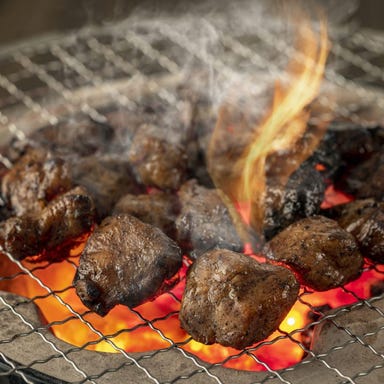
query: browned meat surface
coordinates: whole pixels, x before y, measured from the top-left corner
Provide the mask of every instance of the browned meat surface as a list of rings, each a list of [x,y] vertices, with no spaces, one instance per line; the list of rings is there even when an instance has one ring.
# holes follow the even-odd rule
[[[336,220],[338,221],[339,225],[352,234],[356,239],[361,251],[362,255],[377,262],[384,263],[384,203],[378,202],[372,199],[366,199],[364,200],[359,200],[340,206],[339,209]]]
[[[384,201],[384,152],[382,149],[381,152],[377,152],[367,159],[367,160],[359,162],[356,166],[352,168],[344,175],[343,182],[340,189],[345,190],[360,199],[373,198],[378,201]]]
[[[196,340],[206,344],[219,343],[226,346],[242,349],[266,338],[276,329],[287,314],[297,297],[299,286],[294,276],[288,269],[277,266],[259,263],[250,257],[227,250],[219,249],[205,253],[197,259],[188,272],[186,286],[182,301],[179,317],[182,327]]]
[[[177,108],[165,100],[158,93],[142,94],[138,99],[134,100],[131,106],[125,109],[121,106],[111,105],[104,113],[107,119],[108,124],[112,126],[115,132],[115,137],[112,144],[115,152],[116,147],[124,152],[130,147],[133,138],[139,130],[148,129],[146,126],[150,126],[151,136],[155,135],[156,138],[175,144],[184,145],[186,138],[186,133],[189,129],[191,117],[191,102],[178,94],[174,96],[177,98]]]
[[[193,103],[192,120],[188,132],[188,136],[186,142],[186,149],[188,156],[188,171],[192,178],[197,179],[200,184],[212,188],[213,184],[207,168],[207,150],[213,129],[217,119],[217,115],[211,101],[206,96],[198,95]]]
[[[38,218],[38,223],[40,235],[40,240],[45,248],[49,250],[69,240],[73,239],[90,230],[94,223],[95,215],[95,210],[93,201],[87,191],[82,187],[76,187],[53,200],[49,203]]]
[[[272,239],[265,247],[265,254],[271,261],[286,264],[297,273],[300,282],[318,291],[322,291],[343,285],[358,277],[362,271],[363,260],[356,241],[352,235],[343,229],[333,220],[320,216],[309,217],[292,224]]]
[[[132,144],[129,153],[129,159],[139,179],[144,185],[157,187],[161,189],[167,189],[176,190],[186,178],[187,164],[187,158],[185,150],[179,143],[175,143],[166,140],[160,137],[156,136],[156,129],[149,125],[143,125],[133,138]]]
[[[77,121],[72,119],[67,122],[61,123],[57,125],[44,127],[35,132],[30,135],[30,141],[35,146],[47,148],[56,153],[62,155],[71,155],[75,154],[79,156],[87,156],[97,152],[105,152],[114,136],[114,130],[110,126],[89,120],[83,120]]]
[[[51,152],[41,149],[31,149],[22,157],[17,162],[7,174],[3,178],[1,184],[1,193],[6,204],[9,208],[17,217],[25,214],[33,214],[42,210],[50,200],[51,200],[57,195],[70,189],[72,185],[70,173],[68,167],[62,159],[54,156]]]
[[[375,153],[379,151],[384,143],[384,129],[381,127],[369,128],[346,121],[337,121],[337,120],[330,123],[328,130],[329,133],[326,145],[329,146],[329,145],[333,146],[332,142],[336,145],[335,150],[340,154],[342,163],[352,165],[357,164],[373,155]]]
[[[28,256],[38,255],[41,251],[41,249],[45,245],[39,242],[39,232],[38,223],[35,218],[27,216],[21,217],[12,217],[4,221],[0,222],[0,245],[4,250],[12,255],[15,259],[21,260]]]
[[[179,208],[178,200],[176,196],[165,192],[158,192],[156,193],[137,195],[128,194],[122,197],[117,203],[114,208],[114,214],[125,213],[134,216],[144,222],[155,226],[159,228],[171,238],[175,238],[176,234],[175,221]]]
[[[119,198],[128,193],[138,193],[143,191],[143,187],[138,184],[135,178],[128,162],[114,158],[107,157],[103,157],[99,156],[89,156],[80,160],[76,159],[71,166],[73,177],[75,183],[84,186],[93,198],[95,203],[98,218],[101,219],[111,214],[112,208]]]
[[[60,258],[68,256],[59,253],[51,252],[57,247],[66,244],[70,248],[81,234],[88,232],[91,228],[94,222],[94,208],[93,201],[84,189],[80,187],[76,187],[52,200],[42,211],[34,215],[26,215],[18,217],[12,217],[0,224],[0,245],[14,257],[21,260],[26,257],[40,255],[39,260],[47,258]]]
[[[303,218],[312,216],[319,213],[321,204],[324,198],[325,184],[323,176],[316,170],[311,162],[305,162],[292,174],[287,183],[283,185],[272,177],[267,183],[267,188],[264,205],[265,205],[263,228],[265,238],[269,240],[284,228],[296,221]],[[253,224],[253,217],[250,222]]]
[[[159,229],[151,225],[144,223],[132,216],[123,214],[115,216],[107,217],[91,235],[81,256],[79,266],[74,281],[77,293],[85,305],[92,310],[102,316],[106,314],[117,304],[122,304],[130,307],[134,307],[154,298],[168,288],[181,265],[182,257],[179,247]]]
[[[196,258],[201,254],[214,248],[224,248],[235,251],[240,251],[244,245],[238,235],[229,212],[218,193],[215,189],[208,189],[197,184],[196,180],[191,180],[184,184],[179,192],[180,206],[180,213],[176,219],[177,237],[178,242],[184,250],[189,251],[192,258]]]
[[[356,166],[358,168],[372,157],[375,157],[382,149],[384,142],[384,129],[381,127],[369,128],[346,121],[339,121],[335,120],[330,123],[327,129],[327,132],[312,157],[316,162],[325,168],[323,172],[327,177],[332,179],[339,190],[345,190],[347,186],[351,193],[356,187],[356,181],[359,185],[358,179],[354,180],[348,180],[348,175]],[[365,180],[366,175],[362,174]]]

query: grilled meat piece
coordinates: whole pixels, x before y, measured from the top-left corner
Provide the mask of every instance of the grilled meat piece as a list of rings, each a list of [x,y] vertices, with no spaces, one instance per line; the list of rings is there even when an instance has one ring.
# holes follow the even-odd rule
[[[330,123],[324,136],[313,154],[309,160],[315,164],[320,164],[324,168],[322,172],[324,176],[332,180],[340,190],[345,190],[344,179],[344,172],[349,173],[350,169],[366,161],[371,157],[376,155],[381,149],[384,143],[384,129],[380,127],[369,128],[351,123],[347,121],[341,121],[335,120]]]
[[[353,194],[358,198],[362,199],[369,198],[373,198],[378,201],[384,201],[384,149],[382,152],[375,153],[366,161],[362,162],[350,171],[346,177],[347,191]]]
[[[192,178],[198,179],[199,184],[211,188],[215,187],[207,168],[207,152],[212,134],[212,130],[215,125],[217,118],[217,114],[211,100],[205,95],[196,95],[196,100],[194,100],[193,105],[192,120],[188,132],[186,143],[186,148],[188,156],[188,171]]]
[[[185,150],[179,143],[173,143],[157,136],[155,128],[149,125],[143,125],[134,137],[129,152],[129,160],[133,166],[139,180],[146,186],[153,186],[161,189],[176,190],[186,178],[187,162],[187,158]]]
[[[25,216],[20,217],[11,217],[4,221],[0,222],[0,245],[4,251],[8,252],[16,259],[21,260],[28,256],[38,255],[42,250],[43,244],[39,238],[39,229],[37,220],[33,217]]]
[[[21,260],[29,256],[34,256],[39,255],[38,260],[67,257],[59,252],[53,252],[57,247],[65,245],[69,249],[76,244],[76,238],[90,230],[94,222],[95,213],[93,201],[84,189],[80,187],[76,187],[52,200],[46,207],[39,212],[32,215],[25,215],[18,217],[11,217],[0,224],[0,245],[15,258]]]
[[[143,191],[143,187],[138,184],[132,171],[131,167],[128,162],[114,158],[97,156],[90,156],[79,160],[75,160],[71,166],[73,177],[75,183],[85,187],[94,200],[97,213],[98,219],[102,219],[111,213],[113,207],[120,197],[127,193],[132,193],[136,194]]]
[[[103,113],[107,117],[108,124],[112,126],[115,132],[115,137],[113,141],[113,148],[125,152],[131,145],[132,140],[138,131],[150,125],[151,135],[169,142],[183,146],[186,140],[186,133],[189,128],[192,115],[191,111],[192,109],[190,101],[185,99],[178,93],[173,96],[177,99],[177,109],[156,92],[151,92],[147,94],[144,93],[134,101],[134,104],[127,108],[114,104],[109,106]],[[169,92],[175,92],[175,89],[168,89]]]
[[[345,164],[358,164],[362,161],[381,151],[384,143],[384,128],[379,126],[373,127],[373,128],[342,121],[333,121],[328,129],[333,131],[335,134],[335,140],[339,151]]]
[[[196,180],[190,180],[182,186],[179,192],[180,208],[180,213],[176,220],[177,240],[184,250],[190,252],[190,256],[194,259],[203,253],[214,248],[224,248],[235,251],[240,251],[244,245],[238,235],[230,214],[228,210],[215,189],[208,189],[197,184]]]
[[[179,247],[159,229],[153,226],[142,222],[133,216],[123,214],[115,216],[107,217],[91,235],[81,256],[79,266],[74,281],[77,293],[84,304],[99,315],[104,316],[117,304],[121,304],[131,307],[135,307],[147,301],[153,299],[171,286],[176,281],[172,279],[181,266],[182,256]]]
[[[357,200],[347,204],[344,204],[334,208],[332,212],[334,220],[337,220],[340,226],[352,234],[356,240],[363,256],[371,259],[374,261],[382,263],[384,262],[384,203],[376,201],[372,199],[366,199],[364,200]]]
[[[68,190],[72,187],[72,183],[70,173],[68,168],[63,159],[54,156],[51,152],[41,149],[30,149],[24,156],[20,158],[8,173],[3,178],[1,184],[1,192],[4,200],[7,206],[17,217],[26,214],[34,214],[40,212],[55,196]]]
[[[128,194],[122,197],[117,203],[114,208],[114,214],[125,213],[134,216],[144,222],[155,226],[159,228],[171,238],[175,238],[176,234],[175,221],[177,215],[179,211],[179,204],[176,196],[165,192],[156,192],[156,193],[137,195]]]
[[[250,257],[227,250],[217,249],[201,255],[190,268],[188,272],[186,286],[182,300],[179,316],[182,327],[196,340],[206,344],[219,343],[226,346],[242,349],[266,338],[276,329],[287,314],[297,297],[299,286],[294,276],[288,269],[277,266],[259,263]]]
[[[263,229],[265,238],[269,240],[279,232],[297,220],[315,215],[319,213],[321,204],[324,198],[325,186],[325,182],[323,176],[316,170],[311,162],[304,162],[291,176],[285,186],[273,179],[268,180],[265,201],[265,207]]]
[[[38,217],[38,224],[40,236],[40,241],[42,242],[45,249],[49,250],[55,247],[73,239],[90,230],[94,223],[95,219],[95,210],[93,200],[87,191],[82,187],[77,187],[59,196],[55,199],[51,201]]]
[[[105,152],[114,136],[114,129],[107,125],[99,123],[86,119],[77,121],[72,119],[70,121],[44,127],[31,134],[28,140],[36,147],[46,148],[61,156],[72,155],[83,156],[88,156],[97,152]]]
[[[333,220],[320,216],[303,219],[292,224],[277,235],[265,247],[264,252],[271,261],[288,265],[297,275],[300,282],[318,291],[323,291],[346,284],[359,276],[362,271],[363,260],[356,241],[352,235],[343,229]]]

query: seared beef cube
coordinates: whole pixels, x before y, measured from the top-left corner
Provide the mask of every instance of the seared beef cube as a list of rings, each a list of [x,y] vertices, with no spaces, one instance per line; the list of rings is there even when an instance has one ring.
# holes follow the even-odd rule
[[[114,136],[113,128],[105,124],[101,124],[87,119],[77,121],[74,119],[52,126],[43,127],[30,135],[29,140],[35,146],[49,149],[54,152],[60,155],[70,155],[87,156],[99,152],[104,152],[107,148]]]
[[[332,133],[332,140],[336,145],[339,153],[343,161],[347,164],[356,164],[368,158],[373,154],[378,151],[384,142],[383,129],[378,127],[373,129],[347,122],[341,121],[332,121],[327,130]]]
[[[74,245],[77,237],[89,231],[94,223],[94,208],[93,201],[83,188],[77,187],[53,199],[42,211],[32,215],[26,215],[19,217],[12,217],[0,224],[0,245],[15,258],[21,260],[27,257],[39,255],[38,261],[46,258],[51,259],[64,257],[58,253],[52,252],[56,247],[61,246],[66,243],[68,248]]]
[[[115,216],[107,217],[91,235],[80,258],[79,266],[74,281],[77,293],[84,304],[92,310],[102,316],[106,315],[115,305],[122,304],[132,308],[154,298],[169,288],[174,281],[173,277],[181,266],[182,258],[180,248],[158,228],[144,223],[132,216],[122,214]]]
[[[379,203],[370,198],[365,200],[359,200],[340,206],[340,211],[337,220],[340,226],[352,234],[356,239],[363,256],[371,259],[374,261],[382,263],[384,262],[384,203]]]
[[[12,217],[4,221],[0,222],[0,245],[4,250],[12,255],[16,259],[21,260],[28,256],[34,256],[40,253],[43,245],[40,240],[40,233],[37,221],[34,217],[24,216],[22,217]]]
[[[175,238],[176,234],[175,221],[177,214],[179,211],[179,204],[176,196],[165,192],[158,192],[156,193],[137,195],[128,194],[122,197],[117,203],[114,208],[114,214],[125,213],[134,216],[144,222],[155,226],[159,228],[171,238]]]
[[[107,119],[107,123],[113,128],[114,132],[114,137],[111,143],[110,148],[113,153],[126,153],[130,147],[134,136],[140,127],[144,124],[146,120],[146,116],[142,114],[138,107],[133,110],[121,108],[121,105],[117,110],[115,105],[115,108],[111,110],[111,108],[103,113]]]
[[[162,189],[169,189],[177,190],[186,177],[187,163],[187,158],[185,150],[181,145],[155,136],[152,127],[147,125],[143,125],[134,137],[129,152],[129,159],[135,170],[140,181],[147,186],[153,186]]]
[[[202,185],[211,188],[214,186],[207,168],[207,153],[212,133],[212,130],[215,125],[217,119],[217,115],[210,100],[206,97],[200,96],[193,104],[192,120],[187,133],[186,148],[188,156],[188,173]],[[216,167],[219,164],[215,162]]]
[[[319,213],[321,204],[324,198],[325,186],[325,182],[323,177],[313,166],[310,162],[305,162],[290,177],[286,185],[280,183],[276,183],[273,179],[268,181],[264,205],[265,207],[263,229],[265,238],[269,240],[283,229],[297,220],[315,215]],[[250,223],[257,229],[257,224],[253,222],[253,216]]]
[[[182,300],[179,316],[182,327],[196,340],[206,344],[219,343],[226,346],[242,349],[264,339],[276,330],[289,311],[297,298],[299,286],[294,276],[288,269],[277,266],[259,263],[250,257],[227,250],[217,249],[201,255],[190,268],[188,272],[186,286]]]
[[[115,134],[111,147],[116,154],[116,151],[126,153],[131,146],[134,136],[142,129],[149,130],[149,136],[162,140],[175,146],[184,147],[187,138],[186,133],[190,126],[191,114],[191,106],[189,101],[183,100],[177,96],[177,105],[171,104],[160,97],[157,92],[148,94],[144,93],[134,100],[132,105],[126,108],[110,106],[103,113],[106,117],[109,125],[113,127]]]
[[[315,216],[310,218],[306,218],[292,224],[272,239],[265,247],[264,251],[268,259],[274,262],[286,264],[297,274],[299,281],[307,286],[319,291],[323,291],[343,285],[357,278],[362,271],[363,260],[356,241],[352,235],[343,229],[333,220],[320,216]]]
[[[357,166],[366,161],[371,157],[380,152],[384,142],[384,131],[381,127],[369,128],[344,121],[332,121],[329,125],[326,133],[313,155],[310,159],[324,166],[323,174],[327,177],[334,180],[339,189],[345,190],[343,176],[345,172],[349,172],[350,168]]]
[[[85,187],[94,200],[98,218],[102,219],[111,213],[113,207],[120,197],[127,193],[138,193],[143,191],[143,187],[138,184],[132,171],[130,164],[125,161],[113,158],[106,158],[98,156],[92,156],[80,159],[80,161],[76,159],[71,166],[74,180],[77,184]]]
[[[231,217],[230,213],[215,189],[208,189],[197,184],[196,180],[191,180],[183,185],[179,192],[180,208],[180,213],[176,219],[177,237],[178,242],[184,250],[190,251],[190,256],[195,259],[205,252],[214,248],[224,248],[235,251],[242,251],[243,244],[237,232]]]
[[[253,119],[244,112],[237,109],[236,107],[228,105],[220,109],[215,130],[211,136],[210,141],[205,144],[205,152],[207,160],[207,168],[216,186],[221,189],[232,199],[236,199],[236,189],[239,184],[240,176],[239,167],[237,163],[243,156],[246,149],[253,138],[252,123]]]
[[[331,179],[335,177],[340,168],[343,164],[340,152],[340,147],[337,141],[337,136],[334,131],[329,127],[327,131],[324,135],[316,148],[312,154],[305,162],[311,164],[315,169],[319,168],[321,169],[320,174],[325,178]]]
[[[51,200],[57,195],[70,189],[72,185],[70,173],[68,167],[62,159],[54,156],[51,152],[40,149],[31,149],[22,157],[2,179],[1,190],[3,198],[9,208],[13,211],[16,216],[20,216],[26,214],[32,214],[41,211],[46,205]]]
[[[347,178],[348,191],[356,195],[356,197],[361,199],[370,198],[380,201],[384,201],[384,149],[381,153],[377,153],[368,160],[362,163],[350,172]]]
[[[95,210],[93,201],[87,191],[82,187],[77,187],[61,195],[51,201],[38,217],[38,224],[40,235],[41,246],[45,249],[49,250],[68,241],[70,241],[89,231],[93,225],[95,220]]]

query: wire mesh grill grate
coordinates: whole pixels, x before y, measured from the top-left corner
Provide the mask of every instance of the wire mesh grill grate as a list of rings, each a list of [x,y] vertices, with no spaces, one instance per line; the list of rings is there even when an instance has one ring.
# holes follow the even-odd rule
[[[171,319],[176,319],[180,302],[180,287],[163,295],[173,303],[170,310],[150,316],[142,309],[126,309],[132,322],[110,332],[100,332],[90,311],[78,311],[67,298],[74,292],[71,277],[56,285],[47,280],[57,263],[32,264],[18,261],[9,254],[2,252],[0,287],[5,290],[12,284],[28,279],[38,287],[38,294],[24,293],[29,299],[15,297],[5,294],[0,296],[0,317],[5,324],[17,323],[15,333],[5,333],[0,339],[1,377],[13,375],[28,383],[44,381],[44,374],[73,383],[99,383],[123,380],[132,383],[294,383],[304,376],[315,382],[310,372],[338,383],[358,383],[367,382],[384,367],[382,350],[371,342],[384,328],[384,315],[381,303],[383,296],[381,288],[363,297],[360,291],[344,287],[338,291],[351,305],[329,313],[309,300],[316,294],[307,290],[301,291],[297,302],[308,309],[309,322],[288,332],[281,331],[273,338],[241,351],[228,350],[214,363],[203,363],[191,352],[198,347],[189,337],[172,338],[164,325]],[[177,96],[161,80],[162,76],[178,76],[188,66],[199,65],[208,66],[216,75],[218,80],[237,78],[239,69],[265,71],[272,75],[279,71],[272,59],[278,55],[291,55],[292,49],[268,31],[255,28],[255,36],[231,36],[220,32],[217,36],[219,54],[204,50],[181,31],[161,23],[144,24],[84,31],[13,49],[0,55],[0,121],[4,134],[3,143],[8,142],[14,137],[22,140],[26,138],[30,129],[56,124],[75,114],[101,122],[106,122],[105,100],[111,100],[118,108],[129,110],[137,107],[137,100],[126,93],[126,86],[141,80],[166,103],[174,108],[178,108]],[[383,108],[384,99],[381,92],[384,86],[383,55],[384,37],[375,32],[351,30],[347,32],[348,38],[335,38],[331,53],[334,65],[326,70],[326,80],[357,97],[342,105],[331,105],[333,113],[363,125],[372,125],[360,111],[359,98],[363,104]],[[306,358],[297,364],[277,370],[259,352],[284,341],[296,346]],[[310,343],[313,327],[324,323],[336,327],[341,337],[325,352],[318,353],[311,350]],[[369,332],[357,333],[339,320],[342,315],[364,307],[379,320]],[[147,337],[157,339],[159,346],[155,351],[126,352],[118,337],[128,337],[144,329],[148,331]],[[333,357],[348,349],[352,345],[359,345],[370,357],[369,364],[357,370],[336,364]],[[79,347],[66,344],[52,336],[51,329],[58,335],[62,326],[72,324],[72,331],[82,326],[92,336]],[[41,307],[46,300],[54,300],[65,309],[65,315],[47,323],[31,313],[31,303]],[[371,264],[366,266],[365,275],[373,274],[378,281],[384,281],[384,267]],[[223,366],[236,366],[235,362],[241,360],[247,366],[262,368],[260,372],[225,370]],[[118,353],[110,355],[84,350],[101,344]],[[69,271],[75,272],[77,255],[59,263]],[[6,169],[12,165],[12,160],[0,155],[0,161]],[[326,96],[319,103],[330,104]],[[102,98],[93,96],[98,91]]]

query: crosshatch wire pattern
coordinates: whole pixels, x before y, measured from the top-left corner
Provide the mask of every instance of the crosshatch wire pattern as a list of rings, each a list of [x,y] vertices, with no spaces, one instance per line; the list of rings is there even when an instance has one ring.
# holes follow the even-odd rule
[[[109,382],[124,372],[127,382],[170,383],[230,383],[296,383],[295,372],[313,364],[331,372],[337,383],[356,383],[369,382],[371,376],[384,368],[384,355],[366,340],[380,333],[384,327],[384,312],[374,304],[384,296],[378,291],[367,301],[346,287],[341,289],[344,295],[352,297],[353,305],[322,317],[323,308],[315,307],[306,300],[314,293],[302,289],[298,299],[315,316],[309,324],[242,351],[237,351],[215,363],[203,363],[192,353],[182,348],[192,340],[175,341],[168,337],[159,324],[169,318],[177,316],[177,310],[159,317],[147,318],[137,310],[129,310],[139,321],[131,328],[121,329],[118,333],[132,333],[138,328],[149,328],[167,345],[154,351],[139,353],[125,352],[114,340],[115,334],[103,334],[87,319],[89,312],[77,313],[65,299],[64,293],[75,290],[71,285],[54,289],[40,277],[41,270],[52,268],[50,263],[35,265],[17,261],[8,253],[3,254],[14,266],[14,272],[0,276],[0,282],[9,283],[23,276],[34,281],[45,293],[17,303],[5,295],[0,297],[0,316],[23,324],[24,328],[0,340],[1,371],[0,377],[12,375],[27,383],[38,382],[36,371],[49,372],[55,378],[55,370],[51,370],[50,365],[59,361],[67,366],[67,378],[74,377],[70,382],[83,383]],[[0,129],[10,137],[25,138],[24,126],[18,126],[18,111],[32,112],[38,118],[40,126],[58,123],[62,117],[46,105],[47,96],[60,100],[66,105],[67,111],[63,115],[76,111],[97,121],[105,121],[103,110],[94,106],[85,97],[80,103],[73,96],[78,89],[104,87],[107,93],[120,108],[127,108],[135,102],[118,88],[109,85],[111,81],[143,78],[152,81],[160,74],[178,74],[183,64],[179,59],[189,56],[225,76],[231,76],[236,67],[245,63],[259,70],[274,71],[273,64],[250,44],[244,44],[241,39],[221,33],[219,39],[225,53],[219,57],[203,54],[197,45],[175,29],[162,25],[157,27],[157,40],[147,40],[145,28],[126,27],[100,29],[62,36],[8,50],[0,56]],[[373,97],[366,87],[372,85],[379,88],[384,86],[384,37],[375,32],[353,30],[348,32],[348,39],[341,39],[332,45],[331,53],[338,65],[327,70],[325,76],[327,80],[362,97]],[[306,359],[292,367],[276,370],[254,352],[287,338],[305,352]],[[309,345],[296,337],[309,331],[315,325],[325,321],[333,322],[338,328],[338,332],[349,337],[346,342],[335,345],[324,353],[316,354],[309,349]],[[25,303],[38,303],[49,297],[53,298],[68,309],[69,317],[39,326],[22,314]],[[356,335],[349,328],[338,324],[338,317],[344,313],[364,306],[382,318],[382,325],[364,335]],[[80,348],[59,342],[47,334],[47,329],[77,320],[81,322],[95,337]],[[352,374],[332,363],[332,356],[352,344],[360,344],[372,358],[371,366]],[[89,346],[101,342],[108,344],[117,354],[107,356],[108,366],[93,366],[76,356]],[[291,54],[292,49],[268,31],[255,29],[255,38],[273,54]],[[263,368],[263,372],[229,373],[221,365],[243,356]],[[31,358],[25,363],[7,355],[7,347],[18,341],[31,350]],[[27,347],[30,336],[38,336],[52,353],[42,357],[32,354],[33,347]],[[166,359],[177,358],[182,369],[171,377],[161,375],[167,367],[160,368],[163,355]],[[356,105],[339,107],[336,113],[363,124],[356,112]],[[161,98],[172,106],[178,100],[164,87],[158,94]],[[365,267],[367,272],[374,271],[384,277],[384,268],[372,264]],[[173,300],[177,309],[181,296],[176,292],[164,293]],[[70,258],[61,262],[70,268],[76,269],[76,263]],[[4,167],[11,167],[11,161],[2,156],[0,160]],[[384,99],[377,101],[383,107]],[[67,381],[63,376],[57,380]]]

